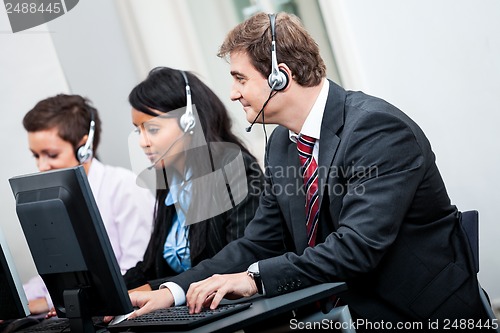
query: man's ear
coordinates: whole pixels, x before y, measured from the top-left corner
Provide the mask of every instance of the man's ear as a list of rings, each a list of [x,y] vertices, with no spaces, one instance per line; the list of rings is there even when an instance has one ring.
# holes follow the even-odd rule
[[[280,63],[278,66],[279,71],[283,73],[285,75],[287,82],[285,86],[281,91],[285,91],[290,87],[291,81],[292,79],[293,81],[293,76],[291,71],[289,67],[284,63]]]

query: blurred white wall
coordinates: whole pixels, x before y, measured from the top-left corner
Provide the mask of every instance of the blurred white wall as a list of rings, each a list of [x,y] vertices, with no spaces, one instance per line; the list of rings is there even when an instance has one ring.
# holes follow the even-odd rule
[[[20,275],[24,279],[36,273],[30,253],[15,212],[15,202],[8,181],[9,177],[37,171],[34,160],[28,148],[27,138],[22,125],[22,119],[25,113],[32,108],[37,101],[57,92],[68,92],[69,89],[51,38],[52,32],[45,26],[36,27],[25,33],[12,34],[7,15],[5,11],[0,8],[0,113],[2,117],[0,124],[0,139],[3,144],[3,152],[0,167],[0,224],[8,243]]]
[[[441,173],[453,203],[461,210],[478,209],[480,214],[480,267],[479,280],[492,298],[500,299],[500,225],[496,212],[496,205],[500,203],[500,179],[497,175],[500,163],[500,133],[496,128],[500,122],[500,40],[497,35],[500,30],[500,2],[495,0],[474,1],[466,0],[408,0],[404,1],[392,0],[320,0],[325,18],[333,44],[338,65],[345,87],[365,92],[382,98],[397,106],[414,119],[426,133],[433,147]]]
[[[495,175],[499,163],[498,144],[500,137],[494,126],[498,123],[500,76],[500,42],[498,38],[500,3],[495,0],[472,1],[468,0],[408,0],[403,2],[395,0],[318,0],[332,48],[341,82],[346,88],[364,91],[382,98],[396,105],[418,122],[427,134],[437,155],[437,161],[453,202],[462,210],[479,209],[481,217],[481,264],[480,281],[493,298],[500,298],[500,266],[498,261],[500,224],[496,223],[494,207],[500,198],[497,192],[500,182]],[[103,135],[100,150],[101,159],[106,163],[128,167],[127,135],[132,128],[129,119],[128,92],[154,66],[166,66],[194,71],[213,89],[226,104],[232,115],[235,130],[260,159],[263,155],[264,140],[260,126],[255,126],[251,134],[244,132],[247,123],[238,103],[231,103],[228,98],[231,81],[228,65],[215,54],[225,35],[239,20],[233,0],[116,0],[80,1],[74,9],[43,27],[37,27],[21,33],[11,34],[6,12],[0,9],[0,108],[3,118],[1,136],[5,151],[0,172],[0,207],[3,214],[0,220],[23,280],[29,278],[35,271],[15,214],[14,201],[7,181],[9,177],[37,170],[27,148],[26,136],[21,124],[22,117],[38,100],[62,92],[78,93],[89,97],[100,111],[103,122]],[[330,52],[323,39],[318,38],[322,52]],[[300,0],[300,8],[308,7]]]

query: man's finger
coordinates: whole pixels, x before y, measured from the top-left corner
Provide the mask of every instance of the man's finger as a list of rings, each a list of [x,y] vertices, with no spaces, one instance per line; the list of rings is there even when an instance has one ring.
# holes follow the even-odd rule
[[[226,293],[225,289],[224,291],[218,290],[213,297],[210,307],[210,309],[214,310],[215,309],[217,308],[221,301],[224,297]]]
[[[144,307],[136,310],[129,315],[128,319],[132,319],[138,317],[142,315],[151,312],[147,310],[146,307]]]
[[[104,316],[103,321],[104,323],[108,323],[115,317],[113,316]]]
[[[206,308],[208,308],[210,305],[215,295],[215,293],[213,293],[209,295],[204,302],[202,306]]]

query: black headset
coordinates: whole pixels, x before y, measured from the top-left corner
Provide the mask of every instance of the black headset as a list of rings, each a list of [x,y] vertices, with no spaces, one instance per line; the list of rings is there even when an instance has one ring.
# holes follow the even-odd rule
[[[184,71],[180,71],[184,79],[185,83],[186,97],[187,101],[186,106],[186,110],[179,120],[180,126],[184,133],[191,132],[194,128],[196,123],[195,118],[193,112],[192,102],[191,91],[188,79],[186,74]]]
[[[90,114],[91,122],[90,120],[89,132],[85,144],[79,147],[76,151],[76,157],[80,164],[82,164],[92,159],[93,155],[93,143],[95,131],[94,109],[91,107],[87,108]]]
[[[283,69],[279,69],[277,60],[276,49],[276,34],[275,30],[276,20],[276,14],[269,14],[271,33],[272,40],[271,45],[271,72],[268,78],[268,83],[272,90],[276,91],[280,91],[286,88],[288,84],[289,79],[287,74]]]

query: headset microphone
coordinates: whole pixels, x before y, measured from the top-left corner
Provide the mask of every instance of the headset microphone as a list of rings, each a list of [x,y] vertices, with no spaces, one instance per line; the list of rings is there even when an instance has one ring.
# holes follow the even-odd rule
[[[158,162],[159,162],[167,155],[177,142],[183,138],[187,133],[188,132],[183,132],[167,149],[160,157],[149,166],[148,165],[147,169],[150,170],[155,167]]]
[[[261,109],[255,118],[252,122],[250,126],[245,129],[247,131],[245,132],[250,132],[253,126],[256,122],[259,117],[263,112],[265,107],[269,101],[274,95],[273,92],[275,91],[274,87],[274,83],[272,87],[271,86],[271,90],[270,94],[267,99],[263,105]]]
[[[259,112],[255,118],[252,122],[251,125],[246,128],[245,127],[246,132],[251,132],[251,130],[253,126],[257,120],[259,116],[260,116],[264,109],[262,108]]]

